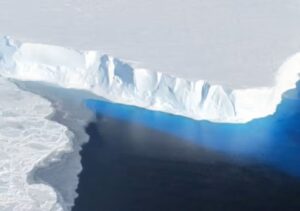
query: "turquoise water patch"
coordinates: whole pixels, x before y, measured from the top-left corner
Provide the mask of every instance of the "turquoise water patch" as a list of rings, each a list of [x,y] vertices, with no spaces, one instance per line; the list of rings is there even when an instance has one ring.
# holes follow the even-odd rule
[[[141,125],[153,129],[173,135],[181,139],[211,150],[217,151],[231,156],[262,163],[283,171],[291,175],[300,176],[300,100],[292,98],[284,98],[281,104],[279,105],[275,114],[265,118],[254,120],[245,124],[232,124],[214,123],[206,121],[200,121],[156,111],[151,111],[141,108],[111,103],[106,101],[94,100],[89,99],[85,101],[86,106],[98,115],[105,116]]]

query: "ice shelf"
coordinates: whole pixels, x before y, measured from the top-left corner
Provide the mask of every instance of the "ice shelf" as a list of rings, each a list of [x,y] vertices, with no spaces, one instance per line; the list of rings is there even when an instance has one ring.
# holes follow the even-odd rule
[[[271,86],[237,89],[210,83],[204,80],[190,80],[169,75],[165,73],[152,71],[144,68],[140,68],[129,62],[103,54],[98,51],[79,51],[64,47],[41,44],[17,42],[8,37],[3,37],[0,41],[0,72],[1,76],[23,80],[48,82],[66,88],[73,88],[87,90],[114,102],[137,106],[153,110],[157,110],[201,120],[207,120],[217,122],[244,123],[256,118],[260,118],[274,113],[283,93],[288,90],[296,87],[296,83],[299,79],[300,63],[300,54],[295,54],[286,60],[272,77],[275,85]]]
[[[136,61],[140,67],[173,75],[190,80],[197,79],[209,80],[215,84],[229,86],[233,88],[249,88],[273,85],[274,74],[287,57],[299,51],[300,37],[300,0],[253,0],[249,1],[233,0],[184,0],[132,0],[128,1],[114,0],[53,0],[49,1],[31,0],[24,1],[16,0],[0,1],[0,36],[9,35],[24,42],[39,43],[62,46],[85,50],[99,50],[117,58]]]

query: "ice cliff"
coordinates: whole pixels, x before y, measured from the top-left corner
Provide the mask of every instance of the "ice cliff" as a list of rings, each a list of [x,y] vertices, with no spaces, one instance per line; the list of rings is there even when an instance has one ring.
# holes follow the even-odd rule
[[[0,39],[0,74],[5,77],[13,78],[21,80],[42,81],[50,83],[66,88],[74,88],[88,90],[100,96],[102,96],[114,102],[137,106],[184,116],[196,119],[203,119],[218,122],[241,123],[247,122],[253,119],[263,117],[274,113],[278,104],[280,103],[282,94],[287,90],[294,88],[299,78],[300,66],[300,53],[288,58],[285,62],[274,75],[274,85],[271,87],[263,87],[239,89],[233,89],[219,85],[212,84],[204,80],[188,80],[163,73],[137,67],[133,64],[121,60],[101,53],[97,51],[78,51],[62,47],[30,43],[21,43],[13,40],[8,37],[4,37]]]

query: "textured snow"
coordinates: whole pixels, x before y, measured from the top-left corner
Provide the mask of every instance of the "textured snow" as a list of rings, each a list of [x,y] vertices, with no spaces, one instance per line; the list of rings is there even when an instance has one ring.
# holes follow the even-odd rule
[[[69,139],[70,134],[65,126],[46,119],[53,111],[49,102],[38,96],[21,90],[13,84],[0,77],[0,176],[0,210],[26,211],[55,210],[55,211],[65,209],[58,203],[59,197],[51,187],[45,184],[35,184],[32,177],[35,168],[46,165],[50,162],[57,160],[61,154],[71,150],[71,143]]]
[[[296,83],[299,79],[300,65],[300,54],[296,54],[286,60],[272,77],[274,86],[252,88],[238,89],[212,84],[204,80],[188,80],[163,73],[137,67],[132,63],[123,61],[108,55],[104,55],[97,51],[78,51],[63,47],[40,44],[28,43],[20,43],[4,36],[0,41],[0,74],[4,76],[24,80],[42,81],[51,83],[66,88],[74,88],[88,90],[115,102],[138,106],[146,108],[185,116],[196,119],[203,119],[218,122],[240,123],[249,121],[253,119],[263,117],[274,113],[278,104],[280,103],[282,94],[287,90],[295,88]]]

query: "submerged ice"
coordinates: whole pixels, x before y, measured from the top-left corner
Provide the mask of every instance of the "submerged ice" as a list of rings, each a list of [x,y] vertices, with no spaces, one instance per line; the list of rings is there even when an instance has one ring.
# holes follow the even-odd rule
[[[138,106],[146,108],[185,116],[196,119],[202,119],[217,122],[244,123],[256,118],[264,117],[274,113],[283,93],[288,90],[294,88],[299,78],[300,66],[300,53],[288,58],[274,75],[270,75],[274,80],[273,86],[267,87],[252,87],[241,89],[234,89],[220,85],[212,84],[204,80],[188,80],[163,73],[137,67],[133,64],[101,53],[97,51],[78,51],[63,47],[40,44],[28,43],[19,43],[7,37],[0,39],[0,74],[6,77],[15,78],[21,80],[42,81],[50,83],[66,88],[74,88],[87,90],[104,97],[114,102]]]

